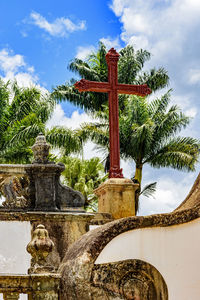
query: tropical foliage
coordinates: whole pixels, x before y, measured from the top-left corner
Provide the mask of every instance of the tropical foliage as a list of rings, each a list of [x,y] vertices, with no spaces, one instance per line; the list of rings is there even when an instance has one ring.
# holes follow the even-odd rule
[[[169,78],[166,71],[162,68],[157,69],[153,68],[148,72],[142,72],[142,69],[146,61],[150,60],[150,53],[145,50],[137,50],[136,52],[132,46],[128,46],[119,51],[120,57],[118,64],[118,80],[120,83],[131,84],[148,84],[150,88],[154,91],[164,87],[168,84]],[[52,94],[58,101],[65,101],[66,100],[90,112],[97,112],[107,106],[107,94],[89,92],[79,93],[74,87],[75,78],[68,83],[57,87]],[[80,77],[88,80],[97,81],[107,81],[107,65],[105,57],[107,51],[105,45],[100,41],[97,53],[93,53],[84,61],[76,58],[69,64],[68,68]],[[119,95],[119,105],[122,110],[124,107],[124,103],[127,98],[127,95]]]
[[[66,168],[62,174],[63,182],[74,189],[80,191],[84,195],[86,202],[85,204],[86,208],[96,212],[97,209],[97,198],[94,193],[94,189],[95,189],[107,178],[104,173],[104,169],[100,159],[96,157],[89,160],[85,160],[75,157],[68,156],[64,156],[58,160],[64,163]]]
[[[80,151],[82,147],[82,140],[71,130],[63,128],[54,128],[50,130],[46,130],[45,126],[53,111],[56,103],[54,99],[47,93],[43,93],[38,89],[34,87],[28,88],[20,88],[15,81],[12,85],[10,82],[5,83],[0,79],[0,157],[0,163],[25,163],[30,162],[32,155],[30,148],[34,143],[37,135],[42,131],[46,136],[48,141],[55,147],[62,148],[65,153]]]
[[[193,171],[199,155],[199,141],[189,137],[176,136],[179,132],[189,124],[189,118],[183,114],[179,108],[175,105],[169,107],[170,99],[170,91],[160,98],[152,100],[135,96],[119,95],[119,118],[120,140],[120,147],[121,157],[131,159],[135,162],[135,170],[134,181],[138,182],[141,187],[143,166],[147,164],[157,168],[164,167],[170,167],[180,170]],[[54,90],[53,95],[58,101],[63,100],[67,100],[93,113],[98,120],[96,123],[86,124],[81,128],[80,132],[84,138],[90,138],[98,145],[105,148],[109,151],[109,135],[107,95],[102,93],[94,93],[90,92],[80,93],[74,88],[73,84],[75,80],[73,78],[70,83],[59,86]],[[150,58],[150,53],[144,50],[137,50],[136,52],[132,46],[127,46],[119,52],[120,56],[118,67],[118,78],[120,83],[133,84],[142,84],[146,83],[154,92],[168,85],[169,79],[166,71],[162,68],[156,69],[154,68],[149,71],[142,71],[144,65]],[[69,69],[83,78],[95,81],[107,81],[107,67],[105,57],[107,51],[104,44],[100,43],[97,53],[92,53],[85,61],[75,58],[69,65]],[[148,195],[150,191],[155,191],[155,183],[143,188],[144,194]],[[136,212],[138,209],[138,195],[136,201]]]
[[[144,98],[133,96],[129,97],[126,103],[124,111],[120,113],[119,119],[120,139],[120,150],[122,158],[134,160],[135,164],[135,171],[134,180],[141,185],[142,179],[142,173],[144,164],[148,164],[153,167],[158,168],[165,167],[169,167],[180,170],[191,171],[195,171],[195,165],[198,159],[200,143],[195,138],[176,136],[178,132],[189,124],[190,118],[184,115],[177,105],[173,105],[169,108],[170,98],[170,93],[168,92],[160,98],[150,101]],[[104,148],[108,146],[109,137],[108,130],[108,119],[107,114],[103,113],[104,120],[96,123],[86,124],[82,127],[82,131],[96,143]],[[144,192],[148,197],[148,191],[145,187]],[[138,208],[138,203],[136,200],[136,211]],[[152,184],[149,186],[152,188]]]

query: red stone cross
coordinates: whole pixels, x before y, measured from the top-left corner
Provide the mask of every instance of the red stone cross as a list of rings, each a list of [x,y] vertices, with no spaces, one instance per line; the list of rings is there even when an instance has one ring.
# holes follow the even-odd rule
[[[140,96],[145,96],[151,93],[151,90],[146,84],[142,85],[134,85],[122,84],[118,83],[118,75],[117,66],[120,55],[116,51],[114,48],[111,48],[106,55],[106,59],[108,67],[108,82],[102,82],[90,81],[83,79],[75,83],[75,87],[80,91],[78,92],[88,91],[108,93],[109,101],[109,124],[110,146],[110,163],[109,178],[123,178],[122,169],[120,169],[120,154],[119,131],[118,103],[118,94],[132,94]]]

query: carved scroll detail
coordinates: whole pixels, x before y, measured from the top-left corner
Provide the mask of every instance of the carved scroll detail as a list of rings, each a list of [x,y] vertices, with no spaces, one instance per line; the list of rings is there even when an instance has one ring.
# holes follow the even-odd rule
[[[3,195],[6,199],[5,200],[2,204],[5,208],[25,208],[29,206],[30,206],[30,202],[28,199],[28,187],[29,181],[27,177],[25,176],[16,176],[8,175],[6,176],[1,176],[0,179],[0,190]]]
[[[149,264],[143,261],[139,260],[133,260],[128,260],[122,261],[120,262],[94,265],[92,272],[92,276],[91,281],[94,286],[104,290],[106,295],[108,299],[116,299],[139,300],[168,300],[168,293],[166,284],[162,276],[156,268]]]

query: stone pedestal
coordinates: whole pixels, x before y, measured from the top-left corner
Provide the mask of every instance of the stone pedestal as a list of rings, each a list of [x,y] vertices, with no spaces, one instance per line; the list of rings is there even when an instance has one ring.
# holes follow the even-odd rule
[[[98,187],[95,192],[98,197],[98,213],[110,213],[114,219],[118,219],[126,217],[135,215],[135,192],[139,187],[139,185],[132,182],[132,180],[123,178],[110,178]]]

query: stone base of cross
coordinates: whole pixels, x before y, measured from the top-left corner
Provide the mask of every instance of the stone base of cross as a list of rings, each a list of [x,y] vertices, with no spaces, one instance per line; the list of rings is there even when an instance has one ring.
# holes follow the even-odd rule
[[[98,198],[98,213],[104,213],[111,214],[113,219],[118,219],[136,215],[135,214],[135,191],[139,188],[139,184],[135,184],[131,179],[123,178],[110,178],[103,183],[94,191]]]
[[[117,66],[120,55],[116,51],[114,48],[111,48],[106,55],[106,59],[108,67],[108,82],[100,82],[90,81],[83,79],[75,83],[75,87],[81,92],[90,91],[95,92],[99,92],[108,93],[109,103],[109,125],[110,147],[110,163],[109,178],[123,178],[122,170],[120,167],[120,154],[119,131],[118,94],[132,94],[140,96],[145,96],[151,93],[151,90],[146,84],[142,85],[134,85],[122,84],[118,83],[118,75]]]

